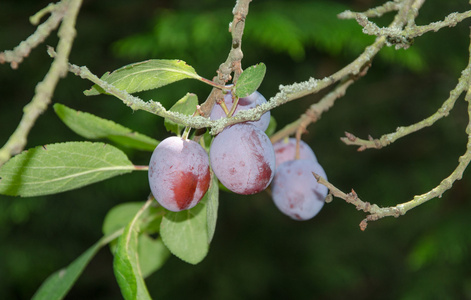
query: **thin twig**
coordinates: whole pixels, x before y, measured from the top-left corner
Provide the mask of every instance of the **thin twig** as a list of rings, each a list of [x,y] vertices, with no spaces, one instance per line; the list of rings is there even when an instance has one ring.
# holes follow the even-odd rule
[[[285,126],[285,127],[278,131],[270,137],[271,142],[275,143],[280,140],[295,133],[299,127],[307,128],[310,123],[315,122],[319,119],[324,112],[326,112],[334,105],[335,101],[345,95],[347,88],[355,81],[352,79],[348,79],[343,82],[339,83],[337,87],[326,95],[318,102],[311,105],[302,116],[295,121]]]
[[[398,2],[399,1],[389,1],[378,7],[373,8],[361,13],[355,12],[348,10],[338,14],[338,18],[343,19],[354,19],[360,14],[361,14],[367,17],[380,17],[384,15],[386,13],[399,10],[400,6]]]
[[[9,63],[12,69],[17,69],[20,63],[28,56],[31,51],[45,40],[49,36],[51,32],[57,28],[63,18],[67,8],[69,0],[63,1],[52,6],[50,4],[39,13],[32,17],[32,23],[38,22],[40,16],[47,12],[51,12],[50,16],[43,24],[39,25],[34,33],[12,50],[6,50],[0,53],[0,64]]]
[[[449,112],[453,109],[455,103],[461,94],[468,89],[469,71],[469,67],[462,72],[462,74],[457,85],[450,93],[449,97],[436,112],[427,118],[414,124],[404,127],[402,126],[397,128],[395,132],[383,135],[378,139],[368,138],[370,139],[361,139],[346,131],[346,137],[342,137],[341,140],[346,144],[359,146],[358,150],[362,151],[369,148],[380,149],[390,144],[403,137],[427,127],[431,126],[444,117],[448,116]]]
[[[452,13],[445,17],[443,21],[434,22],[423,26],[418,26],[411,24],[402,30],[399,28],[381,28],[374,23],[368,20],[368,17],[362,14],[357,14],[356,17],[357,22],[363,27],[363,32],[368,35],[383,36],[387,37],[388,43],[391,45],[396,45],[396,48],[405,48],[409,47],[413,38],[420,36],[428,32],[432,31],[436,32],[445,27],[454,27],[460,22],[471,17],[471,10],[460,13]]]
[[[17,128],[6,143],[0,150],[0,166],[4,164],[10,157],[21,152],[24,148],[27,142],[27,137],[30,131],[37,119],[47,108],[60,77],[64,77],[67,72],[67,64],[73,41],[76,35],[75,24],[79,9],[81,4],[81,0],[68,0],[60,3],[62,5],[55,8],[64,7],[65,11],[62,24],[58,33],[59,38],[57,55],[52,63],[50,68],[43,80],[37,84],[35,94],[31,102],[24,107],[24,114]]]
[[[398,217],[405,214],[410,210],[434,198],[439,198],[448,190],[453,186],[454,182],[461,179],[465,170],[471,162],[471,40],[469,50],[470,59],[466,68],[462,73],[458,86],[451,92],[451,96],[446,102],[453,98],[457,99],[462,92],[466,91],[465,101],[468,101],[468,123],[466,128],[467,140],[467,144],[465,153],[459,157],[459,161],[458,165],[449,176],[444,179],[434,188],[423,194],[414,196],[412,200],[389,207],[380,207],[377,205],[362,201],[354,191],[348,194],[344,193],[326,180],[318,175],[314,174],[319,183],[325,185],[329,190],[331,195],[343,199],[347,202],[355,205],[358,209],[368,213],[367,217],[360,222],[360,229],[365,230],[369,221],[374,221],[389,216]],[[345,139],[350,142],[355,142],[356,137],[350,134],[346,134],[347,136]],[[374,143],[374,141],[369,142]]]

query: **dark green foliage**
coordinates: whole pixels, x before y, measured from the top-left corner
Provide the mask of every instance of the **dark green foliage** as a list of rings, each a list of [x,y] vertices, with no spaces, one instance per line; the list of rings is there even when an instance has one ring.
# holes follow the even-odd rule
[[[145,279],[150,293],[156,299],[372,299],[471,299],[471,242],[469,238],[471,182],[467,171],[464,178],[440,199],[435,199],[397,219],[387,219],[371,223],[365,233],[356,226],[365,215],[339,199],[327,205],[314,221],[301,224],[289,220],[279,213],[265,194],[242,199],[222,190],[218,223],[209,254],[200,264],[193,266],[173,257],[157,272]],[[341,144],[337,139],[347,130],[363,137],[370,134],[375,137],[420,120],[434,112],[446,97],[466,63],[469,38],[469,21],[455,27],[420,37],[409,50],[384,49],[365,78],[355,84],[333,109],[308,130],[304,140],[314,147],[331,180],[346,191],[353,187],[363,199],[383,205],[390,205],[407,200],[433,187],[457,165],[457,157],[465,151],[466,107],[460,102],[450,116],[433,127],[410,136],[383,150],[360,153]],[[78,37],[70,61],[90,67],[97,74],[137,61],[154,58],[182,58],[209,79],[230,50],[230,36],[227,30],[233,3],[222,1],[140,1],[90,1],[84,4],[78,25]],[[48,275],[69,264],[101,237],[100,229],[107,212],[118,203],[144,201],[149,193],[146,174],[137,172],[78,190],[48,197],[19,199],[0,195],[0,296],[6,299],[29,299]],[[374,38],[362,36],[360,26],[353,21],[337,20],[334,16],[346,8],[362,10],[360,2],[312,1],[263,2],[252,1],[243,43],[244,68],[262,61],[267,63],[268,74],[260,88],[267,98],[275,94],[279,85],[321,74],[325,76],[349,63]],[[141,112],[134,112],[109,96],[87,98],[77,92],[89,88],[90,84],[69,74],[60,84],[53,99],[76,109],[89,112],[160,140],[168,136],[161,118]],[[15,72],[0,64],[0,142],[5,142],[20,118],[23,106],[30,100],[36,84],[43,76],[51,63],[41,46]],[[104,248],[91,262],[66,299],[121,299],[112,269],[113,255]],[[10,2],[0,12],[0,49],[11,48],[32,32],[26,18],[44,5],[33,1]],[[50,110],[40,118],[30,137],[28,148],[63,141],[80,140]],[[448,13],[468,9],[467,1],[428,1],[417,20],[424,23],[441,19]],[[159,92],[145,94],[170,108],[188,89],[204,101],[208,87],[189,89],[186,81]],[[313,96],[287,105],[272,112],[281,128],[298,117],[318,96]],[[126,149],[133,163],[147,165],[150,153]],[[418,76],[410,70],[427,70]]]
[[[359,54],[369,44],[374,41],[374,37],[364,35],[359,25],[353,20],[340,20],[336,16],[350,7],[331,1],[321,1],[299,2],[281,1],[271,2],[254,3],[251,7],[244,34],[244,43],[254,48],[260,47],[266,50],[287,55],[296,62],[300,62],[306,57],[306,53],[311,47],[332,55],[345,55],[352,57]],[[136,58],[151,57],[165,57],[170,54],[177,57],[192,57],[197,61],[211,61],[211,53],[216,54],[215,50],[227,48],[229,35],[220,29],[227,27],[228,19],[227,8],[208,11],[200,11],[196,10],[186,11],[177,10],[160,12],[154,21],[154,29],[150,32],[130,36],[115,43],[113,49],[119,56]],[[416,71],[422,70],[425,66],[419,49],[413,48],[407,51],[384,50],[379,57],[390,63],[398,63]],[[195,51],[195,49],[205,49],[205,51]]]

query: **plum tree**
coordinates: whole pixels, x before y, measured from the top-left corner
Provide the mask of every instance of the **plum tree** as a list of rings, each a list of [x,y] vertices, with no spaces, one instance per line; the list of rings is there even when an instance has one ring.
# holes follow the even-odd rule
[[[272,185],[272,197],[275,204],[281,212],[296,220],[307,220],[313,218],[323,207],[328,190],[325,186],[318,183],[312,173],[312,171],[326,179],[326,175],[321,165],[317,161],[303,159],[286,161],[278,167],[275,174]]]
[[[267,102],[266,98],[262,94],[256,91],[247,97],[239,98],[237,107],[234,112],[234,114],[242,110],[246,110],[250,109]],[[256,121],[247,122],[254,125],[264,131],[267,129],[270,121],[270,112],[268,111],[262,115],[260,119]],[[209,117],[213,120],[217,120],[221,118],[226,117],[226,114],[220,105],[214,105],[214,106]],[[224,97],[224,101],[226,105],[228,110],[232,110],[233,102],[232,93],[228,92]]]
[[[201,145],[194,141],[174,136],[164,139],[155,149],[150,160],[148,176],[150,187],[153,195],[160,204],[167,209],[173,211],[179,211],[192,208],[200,201],[208,189],[210,181],[210,175],[208,155]]]
[[[271,143],[267,135],[257,127],[251,124],[245,123],[239,123],[226,128],[214,138],[210,148],[210,156],[211,166],[215,174],[222,184],[230,190],[239,194],[253,194],[262,191],[269,185],[273,178],[275,167],[275,154]]]
[[[296,138],[290,138],[288,139],[283,139],[273,144],[275,152],[276,162],[276,167],[287,161],[296,159]],[[304,142],[305,141],[300,140],[299,149],[299,159],[306,159],[310,160],[317,161],[317,157],[309,145]]]

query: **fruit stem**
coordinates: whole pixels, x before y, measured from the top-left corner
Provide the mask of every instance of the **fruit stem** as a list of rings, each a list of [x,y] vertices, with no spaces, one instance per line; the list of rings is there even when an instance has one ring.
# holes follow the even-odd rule
[[[234,94],[232,95],[233,99],[233,104],[231,108],[231,110],[227,115],[227,117],[231,117],[234,113],[237,107],[239,101],[239,97],[238,97]]]
[[[296,145],[295,158],[296,160],[300,159],[300,145],[301,135],[301,131],[299,130],[297,130],[296,135]]]
[[[185,141],[186,139],[187,141],[191,128],[192,127],[186,126],[183,132],[182,137]]]
[[[188,139],[189,134],[191,130],[191,128],[190,126],[186,126],[183,132],[182,137],[184,140]],[[202,115],[201,114],[201,108],[198,104],[196,108],[196,109],[192,116],[193,117]]]
[[[223,99],[219,104],[225,113],[227,117],[229,115],[229,111]]]

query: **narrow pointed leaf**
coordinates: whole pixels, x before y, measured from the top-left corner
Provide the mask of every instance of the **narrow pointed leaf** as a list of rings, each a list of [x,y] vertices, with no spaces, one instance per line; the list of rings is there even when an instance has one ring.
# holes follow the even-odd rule
[[[54,110],[61,120],[73,131],[79,135],[89,139],[107,139],[128,147],[142,150],[153,151],[159,142],[156,140],[145,135],[135,132],[128,128],[109,120],[101,118],[89,113],[77,111],[59,103],[54,104]]]
[[[259,64],[246,68],[241,74],[238,79],[235,85],[235,92],[236,96],[240,98],[247,97],[258,89],[260,85],[264,78],[266,71],[266,67],[264,63],[259,63]]]
[[[133,171],[135,167],[121,150],[103,143],[79,142],[69,142],[36,147],[23,152],[6,162],[0,170],[0,194],[25,197],[52,194],[74,189]]]
[[[119,236],[122,232],[122,230],[113,233],[102,238],[70,264],[69,266],[54,273],[48,277],[33,296],[32,300],[56,300],[63,299],[81,274],[92,258],[100,249],[112,240]]]
[[[124,299],[129,300],[142,300],[151,299],[144,281],[139,264],[138,241],[139,232],[141,224],[140,218],[142,214],[149,202],[135,215],[132,221],[128,224],[120,238],[119,238],[114,257],[114,262],[113,264],[115,276],[120,287]]]
[[[187,78],[192,78],[200,80],[201,78],[191,66],[187,65],[184,61],[178,60],[158,60],[154,59],[128,65],[116,70],[109,74],[105,74],[101,79],[121,90],[131,93],[153,89]],[[96,85],[93,85],[91,89],[83,92],[88,96],[104,93],[103,89]]]
[[[187,115],[192,115],[195,111],[198,104],[198,99],[196,95],[191,93],[187,93],[184,97],[177,101],[169,110],[173,112],[178,112]],[[167,130],[176,134],[179,135],[184,128],[185,127],[165,118],[164,124]]]

